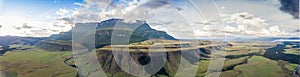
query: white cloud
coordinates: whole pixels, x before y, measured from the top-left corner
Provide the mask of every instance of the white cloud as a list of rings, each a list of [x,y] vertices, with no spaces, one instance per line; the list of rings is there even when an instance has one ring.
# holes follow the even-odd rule
[[[76,5],[83,6],[85,4],[79,3],[78,4],[77,2],[73,4]]]
[[[71,13],[70,12],[68,9],[60,9],[57,11],[56,12],[57,15],[62,15],[63,16]]]
[[[2,27],[0,29],[1,33],[0,36],[10,35],[13,36],[18,36],[35,37],[46,37],[52,34],[57,34],[57,33],[70,30],[71,27],[68,26],[58,27],[53,26],[52,22],[48,22],[35,20],[32,20],[25,18],[10,16],[0,16],[0,24]]]
[[[161,8],[165,8],[165,6],[170,4],[170,0],[133,0],[129,1],[125,0],[121,0],[117,3],[115,3],[111,0],[85,0],[85,2],[84,4],[78,3],[73,3],[77,5],[83,6],[83,8],[71,11],[77,13],[72,13],[65,9],[59,9],[57,13],[57,15],[63,15],[68,14],[71,16],[65,16],[60,19],[74,19],[73,22],[97,22],[108,19],[113,18],[121,18],[128,22],[133,22],[136,20],[144,20],[148,19],[152,17],[157,13],[160,11],[151,11],[155,8],[156,9]]]
[[[267,23],[270,24],[266,27],[269,27],[273,25],[275,25],[279,26],[280,29],[287,32],[291,32],[297,29],[298,29],[299,22],[300,21],[296,19],[292,19],[294,18],[288,14],[281,11],[280,8],[280,3],[279,5],[275,5],[271,2],[274,1],[280,1],[278,0],[225,0],[227,1],[221,0],[220,1],[216,1],[217,5],[221,7],[222,6],[226,7],[225,8],[221,8],[220,11],[221,13],[230,14],[230,15],[233,14],[237,13],[246,12],[252,14],[265,20],[267,20]]]
[[[228,32],[227,33],[240,35],[242,34],[246,35],[259,36],[280,36],[293,35],[293,34],[285,32],[280,30],[279,26],[274,26],[266,27],[270,25],[269,24],[265,22],[267,21],[261,18],[257,17],[254,16],[254,15],[244,12],[240,13],[239,13],[231,15],[225,15],[229,17],[225,17],[224,19],[228,25],[224,29],[224,32]],[[234,25],[229,25],[230,24],[236,24]],[[237,25],[236,27],[234,26]]]
[[[135,22],[135,20],[144,20],[154,28],[159,30],[163,30],[176,37],[179,36],[195,36],[200,37],[205,36],[209,36],[227,33],[225,34],[240,36],[238,35],[261,36],[275,36],[294,35],[279,29],[284,28],[283,24],[278,24],[278,26],[273,26],[275,23],[269,24],[270,18],[275,16],[263,17],[262,16],[269,16],[264,14],[271,12],[269,11],[277,10],[273,15],[280,15],[277,17],[283,17],[277,7],[275,8],[272,6],[265,6],[266,4],[260,3],[257,5],[246,3],[252,1],[241,1],[235,2],[235,0],[229,1],[220,1],[222,10],[230,11],[225,9],[237,10],[233,12],[226,12],[226,14],[220,14],[223,18],[223,20],[227,26],[220,26],[220,24],[207,24],[206,26],[202,24],[194,24],[194,22],[204,20],[190,5],[186,5],[183,1],[184,6],[178,6],[174,7],[171,0],[121,0],[117,3],[113,3],[112,0],[85,0],[85,3],[73,3],[75,4],[84,7],[79,9],[69,10],[69,12],[65,12],[68,10],[62,10],[57,14],[62,15],[59,20],[65,21],[59,23],[68,24],[73,24],[79,22],[99,22],[107,19],[116,18],[121,18],[128,22]],[[234,6],[231,4],[237,4],[244,7],[227,7],[230,6]],[[275,4],[278,3],[274,0],[267,0]],[[264,7],[271,8],[270,10],[266,9],[257,9]],[[214,18],[211,18],[212,21],[215,21]],[[217,19],[216,23],[220,23]],[[206,4],[202,2],[203,6]],[[246,12],[240,12],[242,11],[248,11]],[[261,16],[255,16],[259,14]],[[277,20],[282,20],[280,19],[274,19]],[[179,14],[184,14],[183,16]],[[223,13],[222,11],[219,13]],[[255,15],[251,14],[255,13]],[[254,12],[257,11],[258,13]],[[210,14],[209,12],[206,13]],[[180,10],[177,9],[180,8]]]
[[[210,32],[202,30],[194,30],[195,36],[208,36],[209,37],[213,35],[210,33]]]
[[[266,0],[269,1],[273,4],[276,5],[280,5],[280,4],[279,0]]]
[[[28,28],[29,29],[33,27],[27,24],[28,23],[24,23],[22,27],[23,28]]]

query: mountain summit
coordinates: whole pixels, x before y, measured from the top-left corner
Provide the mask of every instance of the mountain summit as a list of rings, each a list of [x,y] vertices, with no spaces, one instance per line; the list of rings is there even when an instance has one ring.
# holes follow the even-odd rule
[[[118,37],[126,37],[130,36],[129,43],[139,42],[151,39],[161,39],[172,40],[176,40],[175,38],[169,35],[165,32],[163,31],[159,31],[151,28],[146,22],[137,20],[137,21],[133,23],[128,23],[123,21],[125,20],[122,19],[108,19],[110,20],[105,20],[105,21],[93,23],[97,25],[96,30],[95,40],[96,44],[96,48],[100,48],[106,45],[110,45],[111,43],[111,37],[115,36]],[[45,43],[57,43],[64,42],[63,44],[65,44],[67,42],[71,42],[67,45],[71,45],[72,35],[72,30],[71,30],[67,32],[61,32],[60,34],[56,34],[52,35],[45,40],[40,43],[40,47],[41,45],[43,49],[44,48],[49,48],[47,45],[51,45],[52,44],[47,44],[45,45]],[[69,49],[65,49],[66,47],[63,50],[70,50],[71,47],[67,47]],[[114,30],[117,33],[113,34]],[[91,23],[87,23],[85,24],[89,24]],[[46,46],[48,47],[44,47],[42,46]],[[59,44],[59,45],[63,45],[61,44]],[[53,46],[49,47],[52,48],[52,47]],[[61,51],[61,49],[58,50]],[[81,23],[84,24],[86,23]],[[59,46],[62,47],[64,46]]]

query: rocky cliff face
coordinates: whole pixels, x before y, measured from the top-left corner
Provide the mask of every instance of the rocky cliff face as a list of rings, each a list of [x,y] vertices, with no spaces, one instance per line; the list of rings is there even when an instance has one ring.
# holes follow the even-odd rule
[[[125,72],[119,67],[117,63],[120,63],[124,62],[128,62],[129,58],[119,55],[125,52],[129,52],[131,56],[133,61],[141,65],[147,65],[151,60],[150,55],[149,57],[149,52],[154,53],[158,56],[162,54],[166,54],[165,58],[165,63],[161,69],[154,75],[161,75],[174,76],[178,69],[182,58],[188,61],[189,63],[194,64],[198,63],[200,59],[204,59],[209,58],[208,54],[209,54],[215,50],[222,49],[225,45],[211,45],[212,43],[207,41],[195,42],[190,42],[186,41],[184,42],[180,41],[176,41],[176,39],[169,35],[165,32],[156,30],[151,28],[148,24],[142,21],[138,21],[135,23],[126,23],[119,19],[110,19],[112,20],[107,20],[100,23],[95,23],[98,25],[96,30],[95,41],[97,59],[89,61],[89,59],[87,64],[93,64],[98,59],[99,63],[103,69],[109,77],[116,76],[131,76]],[[71,40],[72,42],[72,30],[68,32],[63,32],[59,34],[51,36],[45,40],[38,43],[37,46],[43,49],[53,51],[71,51],[72,47]],[[130,36],[129,43],[123,44],[115,44],[111,45],[111,38],[114,36],[121,38]],[[82,70],[84,72],[88,72],[83,75],[90,75],[98,69],[90,71]],[[117,50],[117,55],[114,55],[113,54],[112,47]],[[153,47],[154,51],[148,51],[153,45],[158,45],[158,47]],[[129,47],[130,51],[123,51],[124,47]],[[77,53],[80,54],[84,54],[85,58],[92,56],[86,56],[86,53]],[[116,56],[118,56],[119,62],[115,61]],[[116,34],[113,34],[113,31],[120,31]],[[81,66],[85,67],[85,65],[79,65],[79,71]],[[166,50],[160,50],[161,46]],[[133,70],[134,73],[138,71]],[[116,23],[118,27],[116,29]],[[74,58],[76,60],[76,54]],[[84,45],[81,46],[84,48]],[[128,34],[133,33],[130,35]],[[181,53],[184,52],[185,54]]]
[[[105,41],[109,41],[111,36],[112,36],[112,32],[113,30],[118,31],[122,31],[131,32],[132,34],[131,38],[131,42],[140,42],[141,40],[144,41],[150,39],[162,39],[175,40],[175,38],[167,34],[166,32],[162,31],[158,31],[154,29],[151,28],[150,25],[145,22],[141,21],[137,21],[134,23],[127,23],[122,21],[124,20],[120,19],[108,19],[110,20],[106,20],[99,23],[94,23],[97,25],[96,30],[97,28],[96,38],[101,38],[98,40]],[[66,41],[72,40],[72,30],[71,30],[67,32],[61,32],[63,33],[51,35],[48,39],[51,40],[68,40]],[[103,38],[106,37],[108,38]]]
[[[42,49],[52,51],[72,51],[72,43],[71,42],[61,41],[49,41],[43,40],[45,41],[41,41],[36,44],[35,45]]]
[[[174,76],[178,69],[181,59],[182,58],[186,59],[189,63],[196,64],[200,59],[209,58],[208,54],[209,54],[215,50],[221,49],[227,45],[209,45],[205,46],[203,45],[196,48],[191,47],[193,48],[187,47],[189,48],[183,48],[183,46],[178,46],[181,45],[186,45],[184,44],[176,44],[178,45],[173,44],[169,44],[164,47],[167,51],[162,51],[154,48],[154,50],[150,51],[149,50],[149,46],[141,45],[134,45],[128,46],[130,50],[128,51],[121,50],[125,47],[124,45],[120,46],[116,46],[112,47],[115,48],[116,52],[121,54],[125,52],[129,52],[134,61],[135,62],[140,64],[141,65],[147,65],[151,60],[150,55],[149,57],[149,52],[153,52],[157,55],[164,54],[166,54],[166,59],[165,64],[164,64],[162,69],[157,73],[154,75],[162,74],[160,75]],[[97,52],[98,58],[101,65],[106,74],[110,76],[116,75],[129,76],[128,74],[121,70],[121,69],[117,64],[116,60],[113,58],[116,56],[120,59],[121,63],[125,62],[130,60],[126,57],[123,57],[122,55],[113,55],[112,50],[110,46],[106,46],[106,47],[98,49]],[[185,56],[184,54],[183,56],[182,52],[186,52]]]
[[[103,21],[99,23],[94,23],[97,25],[96,29],[95,40],[95,44],[96,48],[100,48],[111,44],[111,39],[113,36],[118,37],[122,37],[126,38],[129,36],[130,36],[129,43],[139,42],[151,39],[161,39],[176,40],[175,38],[167,34],[166,32],[162,31],[158,31],[154,29],[153,29],[145,22],[141,21],[137,21],[134,23],[127,23],[122,21],[124,20],[120,19],[112,19],[104,21]],[[72,30],[71,30],[67,32],[62,32],[59,34],[54,34],[47,38],[47,41],[52,42],[51,44],[43,44],[43,46],[47,45],[51,45],[55,44],[53,42],[57,43],[57,45],[65,45],[59,43],[60,41],[65,42],[70,42],[71,44],[72,36]],[[113,31],[118,32],[114,34],[113,35]],[[46,42],[40,42],[40,44],[44,43],[48,43]],[[41,47],[41,48],[45,48],[47,49],[45,50],[49,50],[45,47]],[[63,47],[67,47],[69,46],[65,46]],[[57,50],[60,51],[61,49]]]

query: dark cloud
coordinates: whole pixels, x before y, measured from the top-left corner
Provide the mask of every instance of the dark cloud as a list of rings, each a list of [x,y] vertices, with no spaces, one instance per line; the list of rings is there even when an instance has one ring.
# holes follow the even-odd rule
[[[295,18],[299,19],[299,0],[279,0],[281,4],[280,10],[281,10],[290,14]]]
[[[0,28],[2,28],[2,25],[0,25]]]

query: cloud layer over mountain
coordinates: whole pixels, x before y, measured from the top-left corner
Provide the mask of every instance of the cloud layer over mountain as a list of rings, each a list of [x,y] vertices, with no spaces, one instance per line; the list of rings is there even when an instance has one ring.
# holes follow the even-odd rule
[[[179,38],[189,38],[206,37],[219,36],[224,37],[225,35],[238,36],[259,36],[263,37],[276,36],[295,36],[296,27],[298,27],[299,23],[298,21],[288,14],[297,15],[296,6],[290,4],[298,0],[223,0],[214,0],[215,2],[211,0],[198,0],[197,3],[193,3],[187,0],[182,1],[180,0],[84,0],[84,2],[76,2],[72,4],[75,6],[79,6],[82,8],[61,8],[53,12],[54,16],[46,16],[50,21],[34,20],[28,18],[5,16],[0,16],[0,20],[1,30],[6,33],[0,34],[3,35],[28,36],[38,36],[36,37],[47,36],[57,33],[70,30],[75,23],[90,22],[98,22],[109,19],[114,18],[124,19],[125,22],[131,23],[137,20],[146,21],[152,28],[165,31],[172,36]],[[286,11],[284,13],[280,10]]]
[[[258,4],[254,1],[234,1],[236,2],[228,1],[216,1],[217,6],[214,8],[220,8],[220,10],[212,11],[209,8],[205,11],[217,12],[221,16],[223,21],[218,21],[213,19],[207,20],[199,15],[199,12],[191,12],[199,10],[197,8],[189,6],[188,1],[184,1],[164,0],[127,0],[114,1],[110,0],[85,0],[85,3],[74,3],[74,4],[82,6],[82,8],[70,10],[65,10],[61,9],[56,12],[62,16],[59,20],[63,20],[63,22],[73,24],[79,22],[97,22],[105,20],[112,18],[119,18],[123,19],[127,22],[134,22],[137,20],[142,20],[148,23],[154,28],[159,30],[163,30],[167,32],[175,37],[192,38],[190,37],[215,36],[222,35],[226,34],[240,36],[238,35],[261,36],[294,36],[295,34],[288,32],[283,29],[283,25],[279,24],[280,25],[268,24],[272,21],[264,19],[266,18],[271,18],[278,15],[282,13],[274,13],[274,15],[269,17],[265,17],[257,16],[252,14],[256,7],[243,7],[243,9],[252,9],[252,10],[241,12],[221,13],[225,5],[227,9],[227,4],[231,5],[235,3],[242,3],[238,5],[242,5],[245,3],[250,6],[255,6],[266,7],[266,10],[264,11],[257,9],[258,14],[263,13],[269,8],[271,3],[277,5],[281,2],[274,0],[266,0],[269,2],[263,1],[256,1],[258,2],[262,2]],[[204,5],[201,6],[211,6],[204,2],[211,2],[209,1],[201,1],[199,2]],[[222,25],[218,24],[211,24],[210,21],[216,21],[219,23],[226,23]],[[281,8],[286,10],[293,9],[288,6],[284,8],[285,4]],[[291,23],[288,21],[281,21],[284,23]],[[279,11],[278,7],[273,7],[278,9]],[[271,8],[270,11],[274,11]],[[209,14],[215,14],[207,12]],[[240,8],[236,10],[241,10]],[[284,16],[283,14],[279,16]],[[219,29],[215,27],[221,28]],[[215,29],[208,29],[213,28]]]

